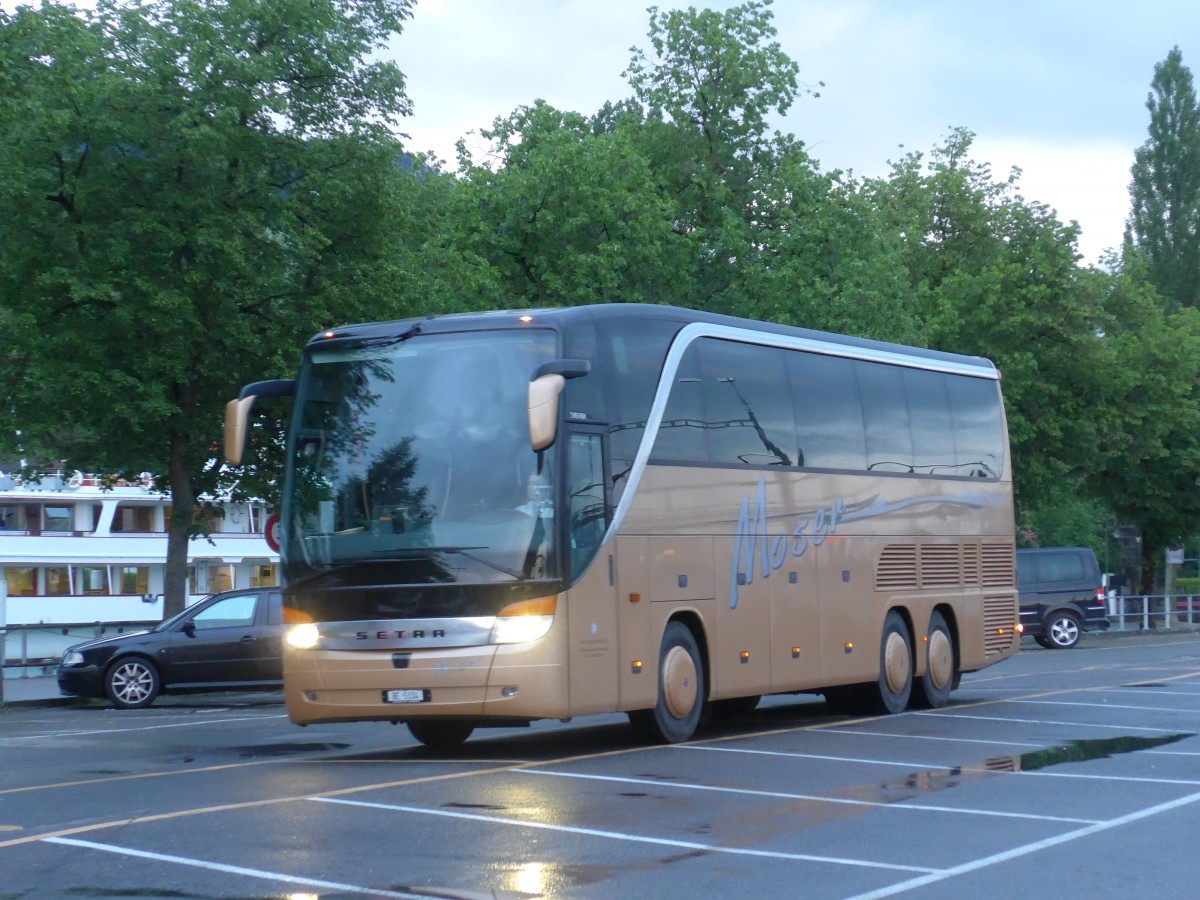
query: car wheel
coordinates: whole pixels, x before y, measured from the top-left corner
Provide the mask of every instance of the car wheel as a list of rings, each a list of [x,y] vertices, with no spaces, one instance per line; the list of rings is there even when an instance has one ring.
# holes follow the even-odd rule
[[[418,720],[409,720],[406,724],[413,737],[424,745],[434,749],[447,749],[459,746],[469,738],[474,729],[471,725],[451,720],[422,719]]]
[[[912,697],[913,705],[922,708],[939,708],[945,706],[955,685],[958,674],[953,637],[943,615],[935,611],[931,617],[927,633],[925,670]]]
[[[145,659],[138,657],[123,657],[114,662],[108,670],[105,679],[106,695],[117,709],[135,709],[147,707],[155,700],[160,690],[160,677],[154,665]]]
[[[1053,614],[1045,623],[1045,635],[1049,642],[1049,647],[1056,649],[1070,649],[1077,645],[1081,637],[1082,627],[1079,617],[1070,612],[1062,611]]]
[[[630,721],[638,735],[650,740],[677,743],[688,739],[694,734],[704,710],[706,693],[706,681],[703,663],[695,637],[689,628],[679,621],[669,622],[662,637],[658,670],[658,700],[654,709],[629,712]]]

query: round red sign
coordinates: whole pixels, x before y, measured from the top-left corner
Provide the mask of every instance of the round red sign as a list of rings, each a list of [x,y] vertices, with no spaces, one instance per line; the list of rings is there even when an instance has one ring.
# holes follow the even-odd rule
[[[273,514],[266,519],[264,536],[270,548],[276,553],[280,553],[280,520],[278,515]]]

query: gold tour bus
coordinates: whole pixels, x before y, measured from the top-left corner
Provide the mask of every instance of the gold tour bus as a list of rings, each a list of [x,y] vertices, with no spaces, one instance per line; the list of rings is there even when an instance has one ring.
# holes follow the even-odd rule
[[[406,723],[417,740],[438,747],[461,743],[477,728],[624,711],[637,731],[652,740],[687,741],[707,714],[749,710],[766,694],[819,692],[834,708],[884,712],[944,705],[962,676],[1010,657],[1019,647],[1012,484],[998,370],[987,360],[664,306],[615,304],[556,309],[460,314],[338,328],[314,336],[305,349],[297,378],[248,384],[227,409],[226,457],[239,463],[255,398],[293,397],[281,509],[281,551],[288,630],[284,664],[287,713],[295,724],[378,720]]]

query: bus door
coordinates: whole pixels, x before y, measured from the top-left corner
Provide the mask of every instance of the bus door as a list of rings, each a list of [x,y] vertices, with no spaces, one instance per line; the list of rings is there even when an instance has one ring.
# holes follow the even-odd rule
[[[601,544],[609,519],[602,435],[598,432],[577,431],[571,434],[568,452],[568,489],[567,556],[571,570],[569,576],[570,587],[565,597],[569,639],[570,704],[573,714],[610,711],[616,708],[618,697],[618,657],[615,542],[602,548]]]

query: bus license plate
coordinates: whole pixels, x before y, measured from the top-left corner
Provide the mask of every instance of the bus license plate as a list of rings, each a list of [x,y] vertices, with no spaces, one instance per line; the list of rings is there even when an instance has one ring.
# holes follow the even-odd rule
[[[420,703],[426,701],[426,691],[417,689],[407,689],[405,690],[387,690],[383,692],[383,701],[386,703]]]

